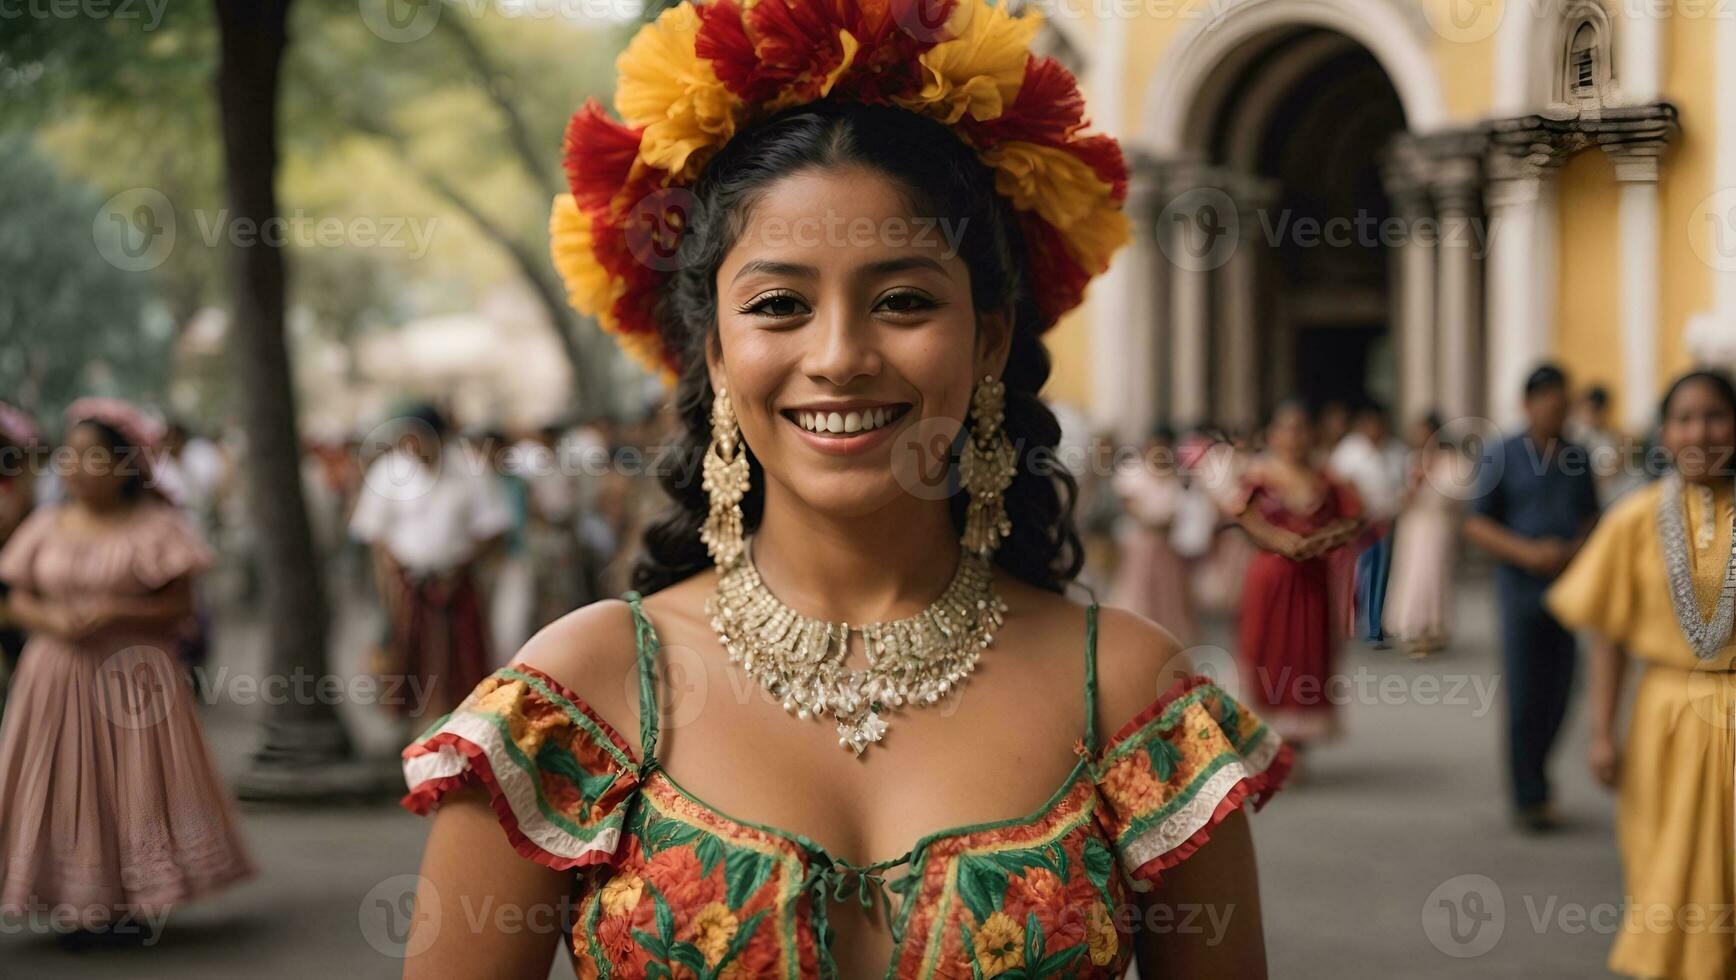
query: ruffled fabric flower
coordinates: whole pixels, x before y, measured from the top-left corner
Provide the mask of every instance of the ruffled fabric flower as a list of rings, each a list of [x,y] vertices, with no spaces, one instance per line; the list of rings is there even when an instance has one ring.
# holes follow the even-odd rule
[[[1007,141],[985,151],[982,158],[995,170],[997,192],[1011,199],[1019,210],[1036,212],[1060,233],[1073,257],[1091,273],[1106,270],[1111,255],[1130,238],[1130,227],[1123,213],[1103,214],[1103,204],[1112,198],[1112,187],[1078,156],[1055,147],[1021,141]]]
[[[603,914],[611,916],[629,914],[637,907],[643,894],[644,882],[638,875],[628,872],[611,877],[601,890],[600,901]]]
[[[616,108],[626,126],[644,130],[639,152],[641,161],[685,181],[696,175],[705,158],[733,137],[742,103],[716,76],[711,63],[697,56],[695,45],[701,22],[692,4],[684,3],[664,11],[655,22],[639,32],[616,61],[620,76],[615,98]]]
[[[1013,18],[1002,6],[961,3],[956,7],[947,32],[950,38],[935,45],[920,56],[923,82],[918,92],[896,100],[898,104],[952,125],[967,115],[974,120],[994,120],[1014,101],[1025,75],[1031,42],[1042,22],[1035,12]]]
[[[739,929],[740,924],[736,916],[722,902],[713,902],[701,909],[694,917],[692,924],[694,945],[700,950],[707,964],[715,966],[721,959]]]
[[[683,227],[665,224],[660,195],[685,192],[715,153],[741,129],[787,107],[825,99],[898,106],[948,124],[996,175],[996,190],[1014,203],[1042,330],[1082,302],[1086,285],[1132,235],[1121,209],[1127,190],[1127,170],[1118,145],[1108,136],[1087,134],[1083,100],[1074,77],[1054,59],[1033,57],[1028,48],[1042,21],[1034,12],[1016,17],[989,0],[710,0],[699,5],[683,1],[640,30],[618,61],[617,122],[590,100],[573,117],[564,136],[563,161],[570,192],[556,198],[550,220],[551,253],[574,308],[597,319],[634,360],[672,387],[682,365],[659,329],[659,297],[672,271],[664,260]]]
[[[1119,948],[1119,938],[1113,919],[1106,906],[1100,901],[1091,906],[1087,916],[1086,929],[1089,956],[1093,964],[1100,966],[1107,966],[1115,961]]]
[[[1023,965],[1025,940],[1024,928],[1004,912],[998,911],[992,913],[976,931],[972,939],[977,961],[985,977],[994,977]]]

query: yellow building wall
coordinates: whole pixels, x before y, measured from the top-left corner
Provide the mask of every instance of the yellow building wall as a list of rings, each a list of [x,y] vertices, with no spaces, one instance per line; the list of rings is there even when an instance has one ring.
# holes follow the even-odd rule
[[[1698,257],[1696,246],[1708,254],[1711,229],[1701,205],[1715,190],[1714,160],[1716,137],[1715,45],[1717,32],[1713,21],[1674,13],[1666,29],[1664,97],[1679,108],[1682,133],[1663,159],[1660,171],[1660,383],[1688,369],[1691,361],[1682,338],[1687,317],[1712,307],[1713,271]]]
[[[1556,316],[1554,344],[1558,359],[1576,387],[1603,383],[1612,393],[1612,416],[1619,419],[1624,395],[1619,283],[1618,190],[1613,169],[1604,151],[1595,148],[1578,153],[1564,164],[1557,175],[1558,257]]]

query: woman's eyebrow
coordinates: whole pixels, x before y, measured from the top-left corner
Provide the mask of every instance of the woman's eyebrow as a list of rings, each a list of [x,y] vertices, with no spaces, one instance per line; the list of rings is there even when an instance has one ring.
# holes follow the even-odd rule
[[[869,264],[860,271],[864,277],[876,277],[894,273],[921,269],[935,272],[945,276],[949,273],[941,263],[927,256],[916,255],[889,259]]]
[[[737,281],[746,276],[757,274],[777,275],[810,279],[818,277],[818,270],[811,266],[770,260],[756,259],[745,263],[731,281]]]

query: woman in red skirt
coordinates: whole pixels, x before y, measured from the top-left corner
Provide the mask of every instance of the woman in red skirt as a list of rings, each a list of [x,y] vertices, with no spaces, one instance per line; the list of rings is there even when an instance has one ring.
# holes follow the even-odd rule
[[[1236,516],[1259,550],[1248,565],[1241,607],[1239,650],[1244,696],[1297,751],[1336,732],[1334,708],[1328,688],[1338,636],[1333,628],[1330,554],[1353,539],[1360,526],[1360,504],[1355,492],[1312,464],[1313,424],[1306,406],[1291,400],[1277,407],[1267,429],[1267,451],[1248,468]]]

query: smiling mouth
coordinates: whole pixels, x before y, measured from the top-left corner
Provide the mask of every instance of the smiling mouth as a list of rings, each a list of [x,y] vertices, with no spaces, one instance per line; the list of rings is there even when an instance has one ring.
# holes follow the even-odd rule
[[[873,408],[844,411],[825,411],[798,409],[784,410],[781,414],[793,423],[811,433],[826,437],[850,437],[889,426],[902,417],[911,408],[907,402]]]

